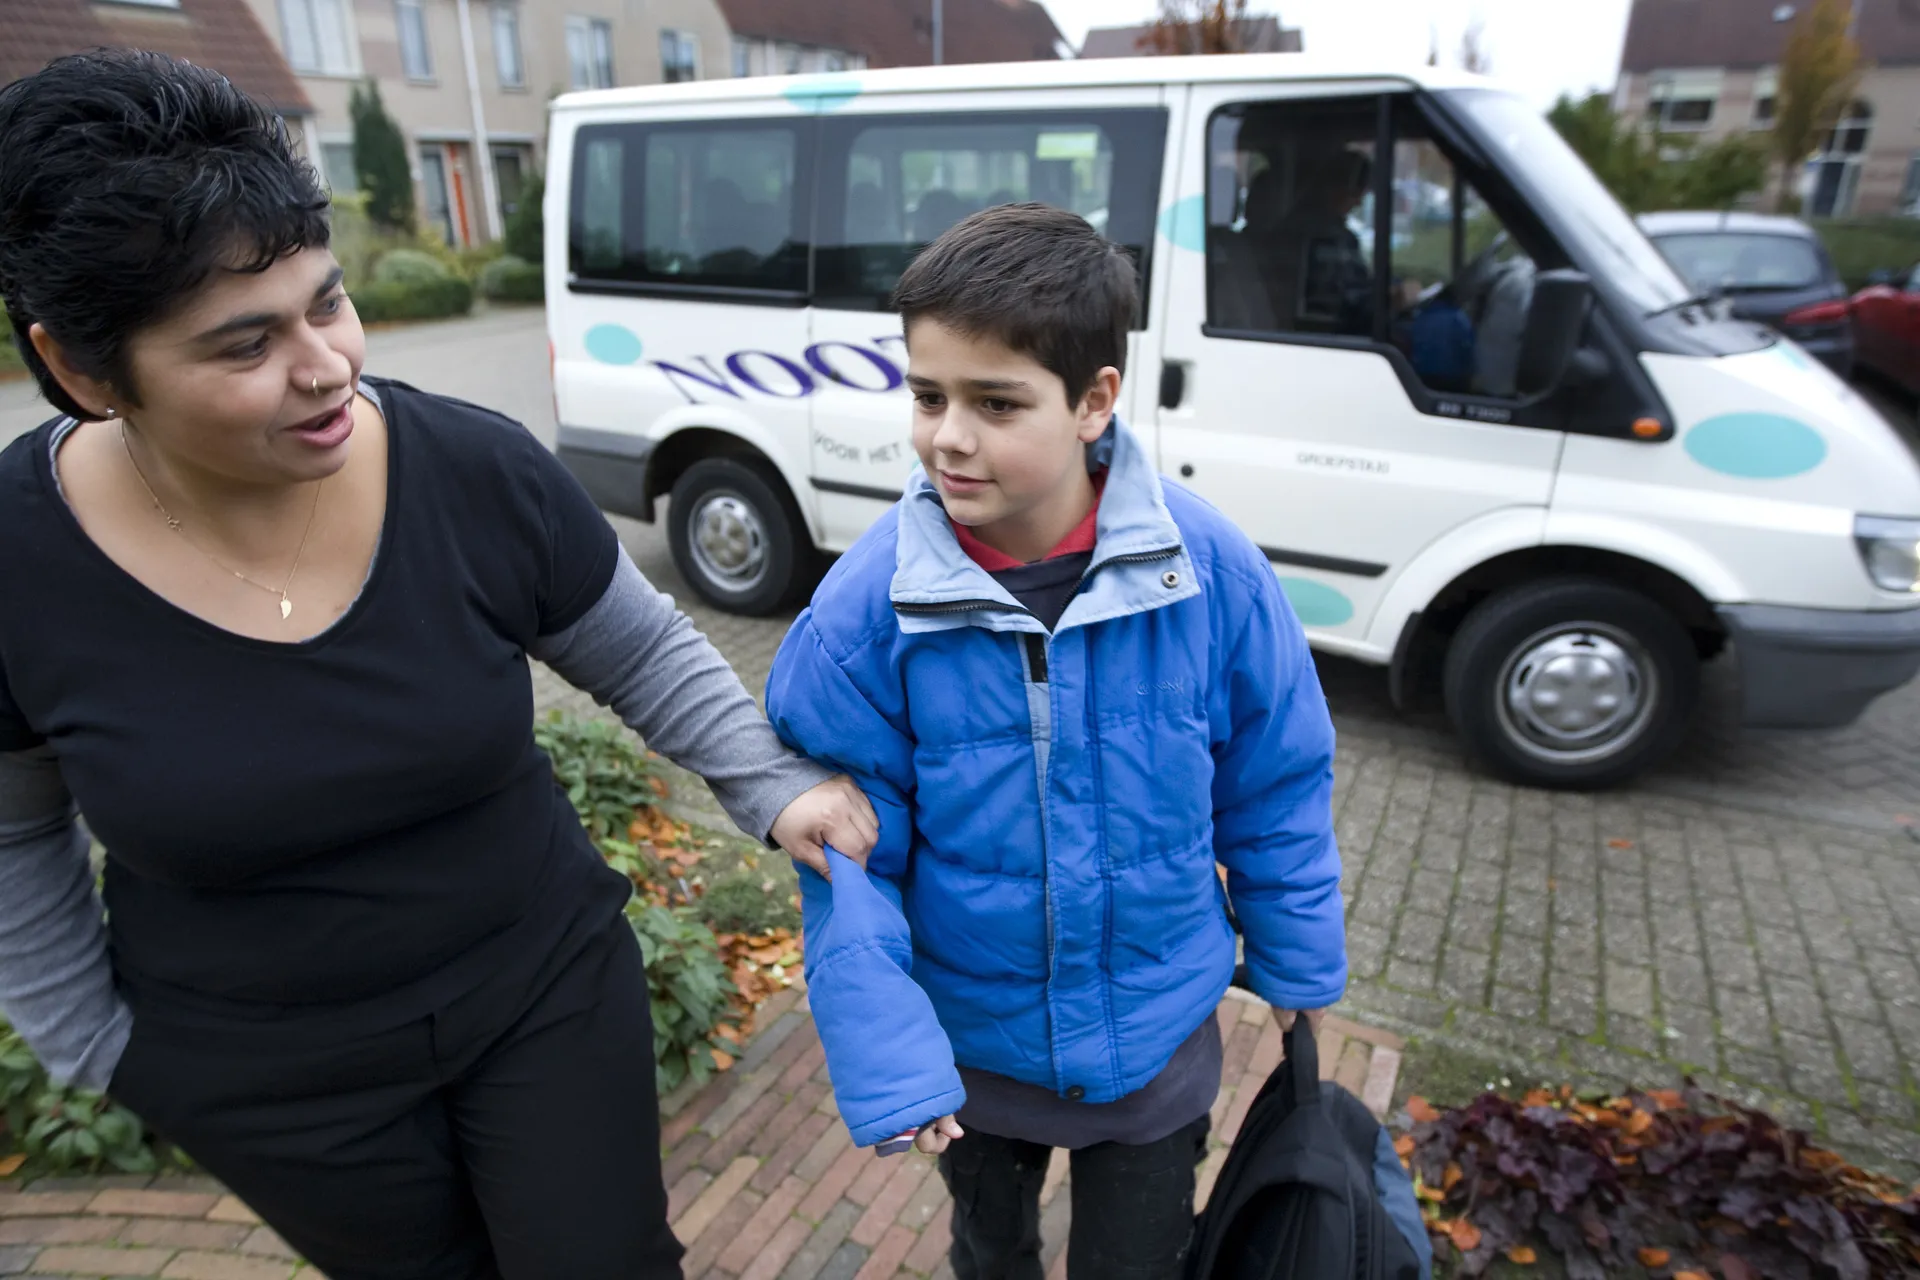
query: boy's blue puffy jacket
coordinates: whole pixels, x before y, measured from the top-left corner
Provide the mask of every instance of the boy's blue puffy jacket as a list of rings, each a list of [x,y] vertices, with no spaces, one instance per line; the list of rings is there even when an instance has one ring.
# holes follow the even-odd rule
[[[802,869],[809,995],[843,1116],[858,1144],[869,1145],[956,1110],[964,1100],[955,1060],[1096,1104],[1145,1086],[1220,1000],[1235,968],[1235,944],[1215,863],[1224,864],[1254,989],[1277,1007],[1320,1008],[1338,1001],[1346,983],[1339,859],[1331,827],[1332,724],[1302,633],[1263,555],[1214,508],[1158,477],[1139,442],[1117,423],[1094,449],[1109,468],[1089,575],[1051,635],[960,548],[931,483],[916,468],[904,499],[839,560],[782,644],[768,684],[768,714],[788,744],[852,775],[869,793],[881,822],[866,872],[839,858],[832,884]]]

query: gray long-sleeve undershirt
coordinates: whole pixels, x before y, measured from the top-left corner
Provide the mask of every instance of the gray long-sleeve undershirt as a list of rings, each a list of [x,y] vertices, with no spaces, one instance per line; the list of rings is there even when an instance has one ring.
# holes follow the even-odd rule
[[[763,839],[786,806],[830,773],[784,748],[727,662],[671,600],[651,586],[622,549],[612,582],[599,602],[571,628],[536,641],[529,653],[614,712],[655,750],[707,779],[728,815],[746,832]],[[107,949],[107,929],[84,834],[51,749],[0,755],[0,1008],[55,1080],[104,1091],[126,1045],[132,1016],[116,992]]]

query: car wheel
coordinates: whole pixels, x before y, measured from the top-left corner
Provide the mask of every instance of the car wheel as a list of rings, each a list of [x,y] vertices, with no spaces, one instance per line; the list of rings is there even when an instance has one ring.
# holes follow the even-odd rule
[[[1698,697],[1698,660],[1688,633],[1667,610],[1636,592],[1598,580],[1556,579],[1515,587],[1486,599],[1470,613],[1448,647],[1444,678],[1446,705],[1454,725],[1473,753],[1494,772],[1521,783],[1559,788],[1593,788],[1617,784],[1659,762],[1680,742]]]
[[[676,566],[702,600],[729,612],[756,617],[778,611],[809,586],[815,557],[805,523],[783,484],[768,468],[730,458],[709,458],[691,465],[672,487],[668,517],[668,541]]]

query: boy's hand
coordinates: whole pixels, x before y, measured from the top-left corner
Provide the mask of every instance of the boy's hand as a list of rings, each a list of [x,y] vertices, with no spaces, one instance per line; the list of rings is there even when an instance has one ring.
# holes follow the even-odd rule
[[[918,1130],[914,1144],[917,1149],[926,1154],[935,1155],[943,1153],[953,1140],[963,1138],[965,1133],[952,1115],[947,1115]]]
[[[1275,1021],[1284,1032],[1292,1029],[1296,1016],[1296,1011],[1277,1008],[1272,1009]],[[1317,1038],[1325,1016],[1325,1009],[1305,1011],[1311,1029]]]
[[[791,802],[775,821],[769,835],[788,855],[830,879],[823,846],[829,844],[864,867],[878,836],[878,819],[865,793],[847,775],[838,775],[804,793]]]

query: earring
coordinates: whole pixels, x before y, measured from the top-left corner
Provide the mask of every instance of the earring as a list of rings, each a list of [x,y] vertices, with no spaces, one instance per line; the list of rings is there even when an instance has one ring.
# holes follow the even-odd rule
[[[111,420],[117,417],[117,410],[112,406],[107,406],[105,410],[105,415],[106,419]]]

